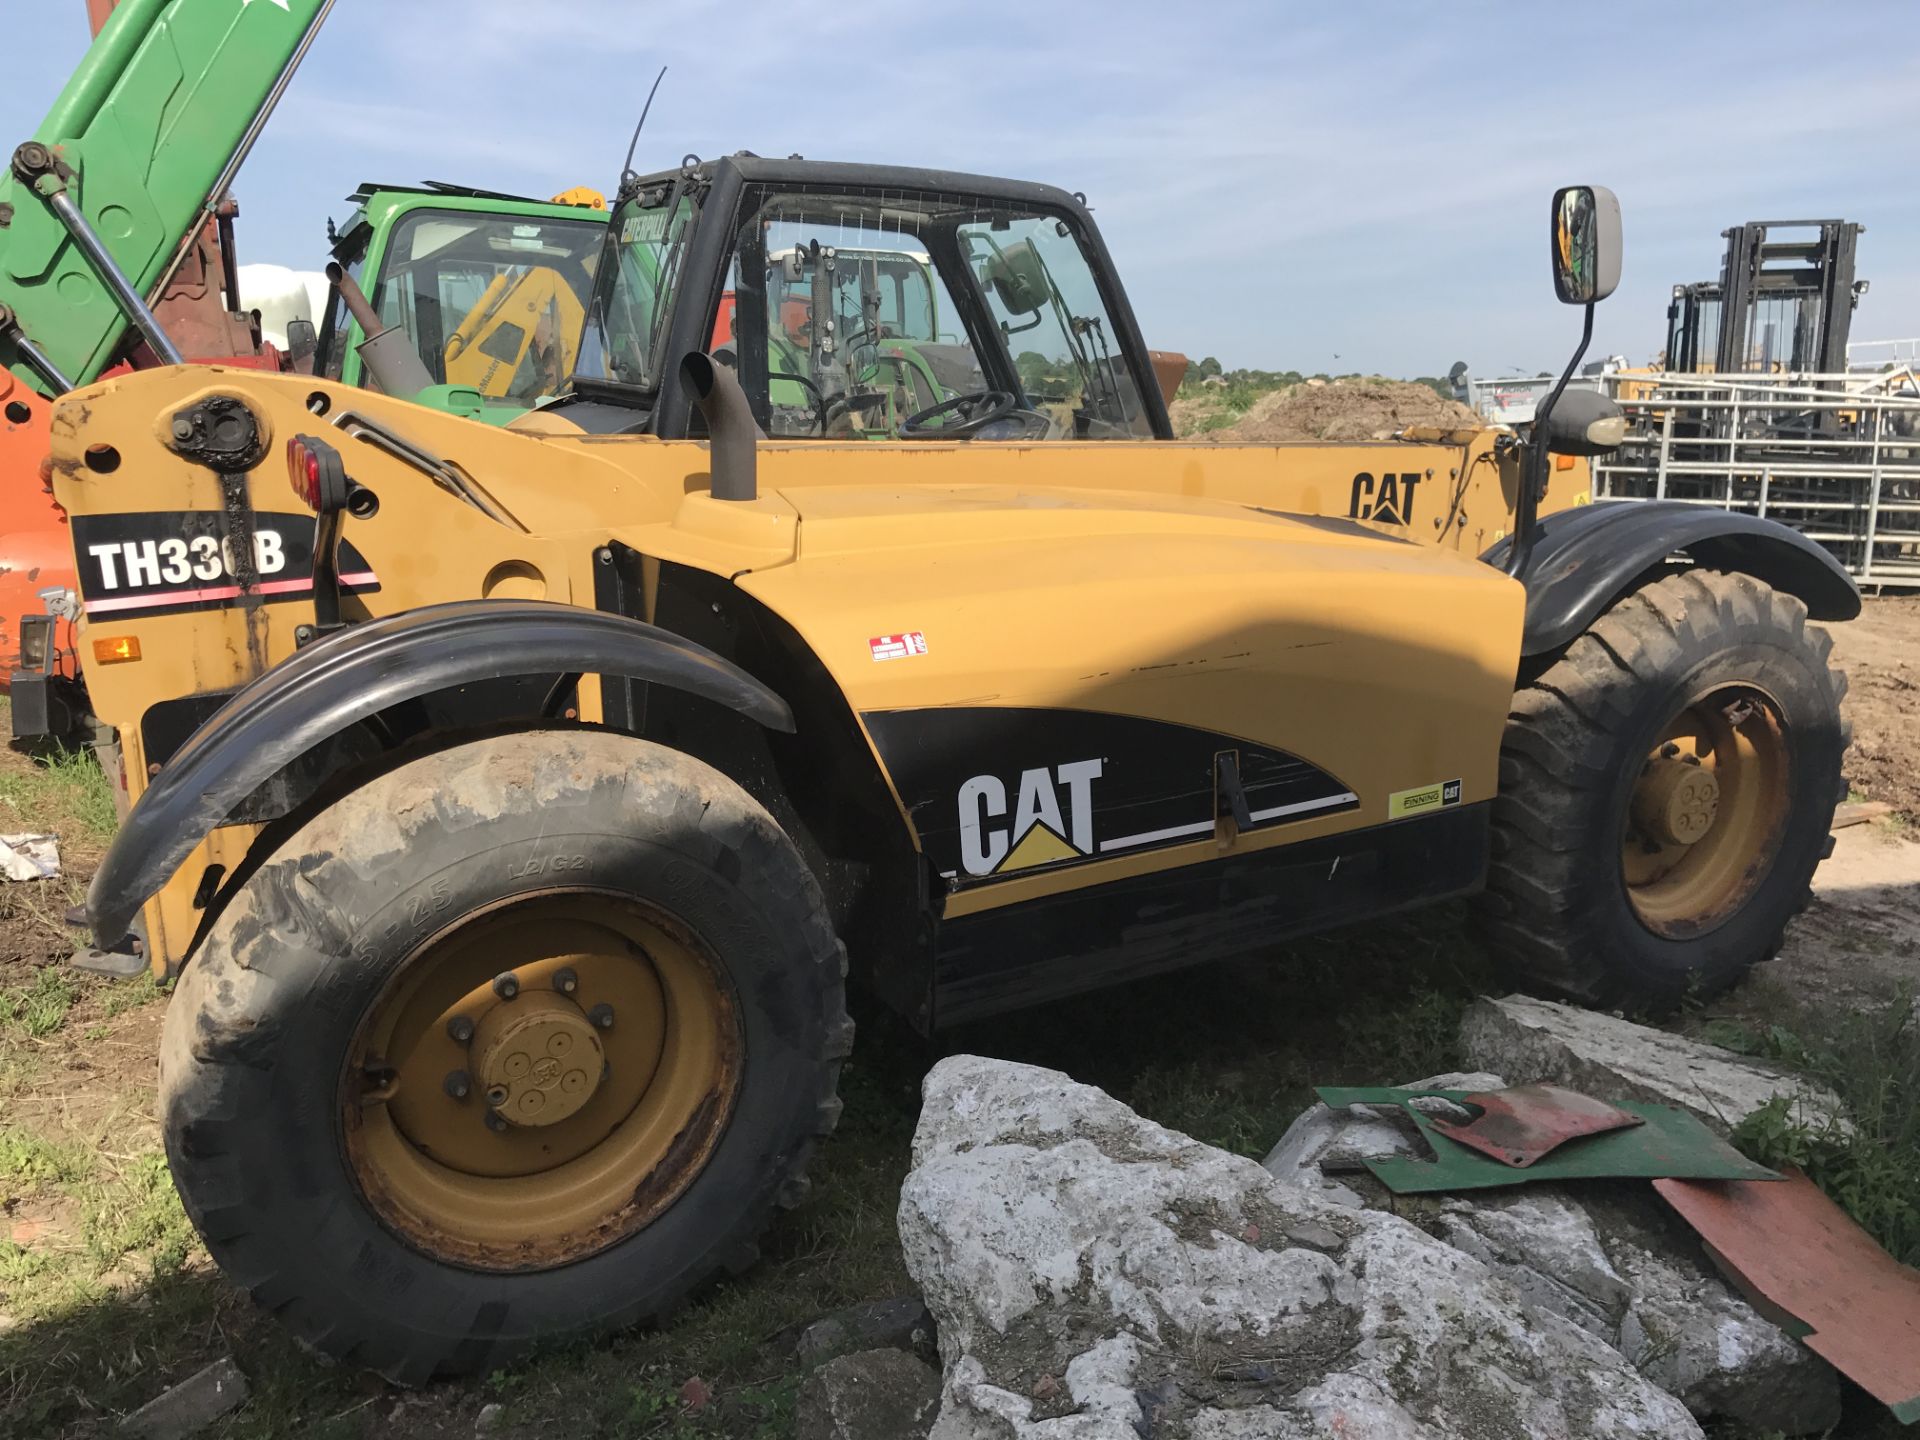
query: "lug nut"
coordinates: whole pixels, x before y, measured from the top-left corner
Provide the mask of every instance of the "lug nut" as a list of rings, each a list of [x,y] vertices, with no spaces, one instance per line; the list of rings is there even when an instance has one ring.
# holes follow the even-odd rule
[[[464,1045],[470,1042],[475,1032],[474,1022],[468,1017],[463,1015],[456,1015],[447,1023],[447,1033],[452,1040],[459,1044]]]
[[[563,967],[554,973],[552,978],[553,988],[557,991],[564,994],[572,994],[578,989],[578,978],[576,972],[570,967]]]
[[[489,1109],[484,1115],[484,1123],[489,1130],[497,1134],[503,1134],[509,1129],[508,1122],[495,1111]]]
[[[614,1008],[609,1004],[603,1002],[591,1008],[587,1013],[587,1019],[596,1027],[603,1030],[612,1028],[614,1021]]]
[[[471,1078],[466,1070],[456,1069],[448,1073],[443,1082],[444,1089],[449,1096],[457,1100],[465,1100],[471,1092]]]
[[[505,1086],[493,1086],[486,1091],[486,1100],[490,1106],[497,1107],[504,1105],[509,1098],[509,1092]]]
[[[517,976],[514,972],[508,971],[497,975],[491,985],[497,997],[504,1001],[514,999],[519,992],[520,984]]]

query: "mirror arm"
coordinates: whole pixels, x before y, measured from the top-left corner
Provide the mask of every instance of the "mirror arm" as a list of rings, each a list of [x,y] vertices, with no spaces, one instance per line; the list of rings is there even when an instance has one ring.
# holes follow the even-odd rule
[[[1517,501],[1513,537],[1503,572],[1518,578],[1528,566],[1537,536],[1537,518],[1538,504],[1546,489],[1548,473],[1548,454],[1547,425],[1554,408],[1586,354],[1593,335],[1595,302],[1589,301],[1584,307],[1583,333],[1579,344],[1555,386],[1536,410]]]

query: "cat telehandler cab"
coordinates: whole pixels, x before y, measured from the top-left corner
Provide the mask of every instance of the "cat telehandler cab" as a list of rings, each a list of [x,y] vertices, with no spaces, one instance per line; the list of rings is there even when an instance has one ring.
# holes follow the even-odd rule
[[[160,1065],[167,1152],[187,1208],[218,1262],[308,1342],[403,1381],[489,1369],[539,1340],[658,1318],[709,1277],[742,1268],[838,1114],[846,971],[924,1029],[1475,891],[1489,944],[1530,982],[1591,1003],[1647,1005],[1727,985],[1775,945],[1825,851],[1847,737],[1821,620],[1856,614],[1858,593],[1829,557],[1790,531],[1733,514],[1651,504],[1586,505],[1584,455],[1617,442],[1619,414],[1555,393],[1526,442],[1501,430],[1408,432],[1390,443],[1279,445],[1176,444],[1132,311],[1085,203],[1051,187],[948,173],[739,156],[627,181],[612,216],[569,392],[505,432],[311,378],[155,370],[75,392],[55,412],[56,486],[73,518],[98,706],[120,727],[138,799],[89,894],[101,945],[138,930],[155,972],[176,977]],[[888,378],[848,361],[819,304],[805,349],[782,343],[770,258],[924,255],[940,327],[980,379],[904,412]],[[1588,317],[1619,273],[1619,215],[1607,192],[1578,187],[1554,197],[1556,284]],[[723,305],[733,306],[726,364],[708,353]]]

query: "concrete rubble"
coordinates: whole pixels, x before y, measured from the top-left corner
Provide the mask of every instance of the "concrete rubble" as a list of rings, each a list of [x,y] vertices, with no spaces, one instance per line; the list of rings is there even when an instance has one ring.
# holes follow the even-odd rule
[[[922,1359],[898,1349],[876,1349],[838,1357],[817,1368],[805,1381],[798,1397],[795,1434],[798,1440],[926,1440],[940,1401],[940,1374]]]
[[[898,1218],[907,1264],[936,1318],[945,1372],[933,1440],[1122,1440],[1187,1435],[1212,1440],[1322,1436],[1504,1439],[1549,1434],[1568,1438],[1701,1435],[1689,1411],[1591,1328],[1525,1299],[1496,1266],[1390,1212],[1346,1204],[1147,1121],[1110,1097],[1049,1070],[965,1056],[945,1060],[930,1073]]]
[[[924,1303],[915,1296],[856,1304],[811,1322],[800,1332],[795,1343],[796,1358],[813,1365],[847,1352],[890,1348],[912,1351],[928,1358],[934,1353],[935,1324]]]
[[[183,1440],[202,1431],[245,1402],[250,1392],[245,1375],[229,1356],[215,1361],[125,1417],[119,1424],[120,1434],[140,1440]]]
[[[1468,1011],[1461,1025],[1462,1050],[1469,1064],[1504,1076],[1510,1085],[1555,1082],[1608,1101],[1640,1101],[1683,1106],[1723,1135],[1777,1096],[1791,1096],[1797,1116],[1817,1125],[1842,1113],[1841,1102],[1830,1092],[1787,1071],[1706,1044],[1611,1016],[1524,996],[1480,999]]]

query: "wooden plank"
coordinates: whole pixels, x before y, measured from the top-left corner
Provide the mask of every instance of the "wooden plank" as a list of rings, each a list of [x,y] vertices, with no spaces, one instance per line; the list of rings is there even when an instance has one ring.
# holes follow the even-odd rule
[[[1844,803],[1837,807],[1830,828],[1835,830],[1862,823],[1893,813],[1893,805],[1886,802],[1865,801]]]
[[[1891,1409],[1903,1424],[1920,1422],[1920,1272],[1899,1264],[1801,1173],[1789,1170],[1781,1183],[1655,1179],[1655,1188],[1703,1238],[1711,1255],[1737,1285],[1768,1307],[1785,1312],[1807,1330],[1802,1342]]]

